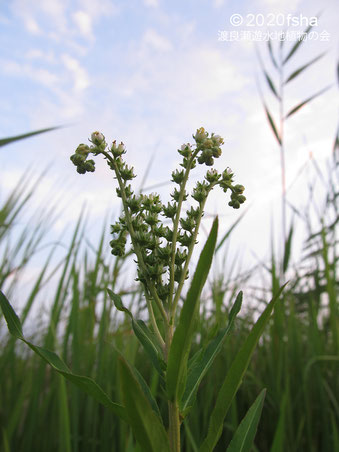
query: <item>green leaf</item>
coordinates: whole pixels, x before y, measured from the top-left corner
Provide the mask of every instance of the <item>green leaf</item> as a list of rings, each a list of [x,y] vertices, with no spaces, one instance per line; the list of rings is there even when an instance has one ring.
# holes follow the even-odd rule
[[[249,364],[252,355],[263,331],[269,319],[275,304],[279,298],[282,291],[287,283],[280,288],[280,289],[267,306],[254,325],[245,342],[237,354],[233,362],[219,391],[214,409],[210,417],[208,433],[198,452],[211,452],[217,443],[221,435],[225,417],[233,399],[241,383]]]
[[[23,340],[23,333],[21,324],[20,320],[16,314],[14,310],[3,293],[4,292],[0,291],[0,305],[6,321],[10,334],[14,336],[16,338]]]
[[[280,146],[281,144],[281,139],[278,132],[277,128],[273,119],[267,107],[264,102],[264,107],[266,114],[268,120],[274,134],[279,144]]]
[[[283,273],[285,273],[288,267],[289,259],[290,261],[291,249],[292,241],[294,228],[292,223],[290,227],[289,233],[287,238],[285,242],[284,252],[283,265]]]
[[[326,87],[317,93],[313,95],[304,101],[299,104],[291,110],[289,112],[285,117],[285,119],[289,118],[291,116],[295,113],[301,108],[312,100],[320,95],[329,89],[332,86],[328,86]]]
[[[328,52],[323,52],[323,53],[319,55],[306,64],[302,66],[291,74],[286,80],[284,83],[286,84],[295,78],[307,68],[320,59]]]
[[[266,393],[266,389],[263,389],[250,408],[241,422],[236,431],[226,451],[227,452],[251,452],[253,444],[261,414]]]
[[[136,368],[132,369],[134,370],[135,376],[139,383],[145,395],[153,410],[159,418],[161,420],[162,420],[158,405],[157,404],[155,400],[149,387],[143,377],[140,373]]]
[[[239,293],[231,310],[226,328],[222,329],[216,337],[209,344],[200,359],[194,360],[192,365],[188,370],[187,382],[185,391],[180,406],[180,410],[183,414],[187,414],[188,408],[193,406],[198,388],[202,379],[212,365],[215,358],[220,351],[225,340],[231,330],[236,316],[240,310],[242,302],[242,292]]]
[[[121,311],[126,313],[130,316],[132,323],[132,327],[135,334],[141,344],[145,350],[157,371],[163,377],[166,365],[161,356],[161,351],[158,346],[155,335],[152,333],[145,323],[141,320],[137,320],[135,321],[132,314],[123,304],[120,296],[116,294],[111,290],[107,289],[108,294],[114,303],[117,309]]]
[[[103,405],[110,409],[117,415],[126,421],[127,418],[124,407],[111,401],[107,394],[103,390],[95,381],[88,377],[74,374],[71,371],[58,355],[53,352],[38,346],[36,346],[24,338],[22,331],[21,322],[4,294],[0,290],[0,305],[7,323],[10,333],[15,337],[23,341],[37,354],[45,361],[52,366],[55,370]]]
[[[287,62],[293,55],[304,41],[303,39],[299,39],[294,45],[288,54],[283,61],[283,64],[286,64]],[[305,30],[301,36],[305,35],[306,33],[306,36],[313,26],[314,25],[309,25]]]
[[[264,74],[267,82],[272,92],[276,97],[279,101],[280,99],[280,97],[271,79],[266,71],[264,69]]]
[[[284,442],[286,435],[285,426],[286,412],[287,400],[289,391],[287,387],[284,393],[282,401],[280,405],[280,413],[279,418],[270,452],[284,452],[285,448],[284,446]]]
[[[199,309],[199,299],[210,269],[216,244],[218,227],[218,218],[216,218],[213,223],[209,236],[201,253],[193,279],[181,312],[178,325],[175,331],[169,353],[166,380],[168,398],[172,401],[179,400],[180,396],[179,391],[184,391],[185,387],[185,374],[187,370],[187,361],[193,336],[195,319]]]
[[[146,397],[132,369],[125,359],[120,354],[119,359],[119,368],[122,390],[124,404],[132,430],[137,441],[145,452],[160,452],[158,451],[170,452],[170,449],[167,434],[163,424],[153,410]]]
[[[43,129],[36,131],[31,132],[24,134],[19,135],[11,137],[0,139],[0,147],[22,139],[28,138],[35,135],[40,134],[54,130],[58,129],[63,126],[58,126],[56,127],[52,127]]]
[[[270,38],[267,42],[269,53],[271,60],[276,69],[278,69],[278,65],[274,56],[273,52],[272,43],[271,39]]]

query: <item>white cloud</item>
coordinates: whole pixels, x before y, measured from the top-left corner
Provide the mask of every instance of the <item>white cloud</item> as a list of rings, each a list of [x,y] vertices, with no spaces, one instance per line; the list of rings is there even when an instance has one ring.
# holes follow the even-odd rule
[[[159,0],[144,0],[144,2],[145,6],[150,7],[158,7],[159,5]]]
[[[28,17],[25,17],[24,21],[26,29],[32,34],[37,35],[41,33],[41,32],[40,28],[35,20],[31,17],[27,16]]]
[[[26,64],[20,64],[14,61],[6,60],[2,60],[1,65],[4,72],[11,75],[22,77],[27,77],[34,81],[42,84],[48,87],[53,87],[58,84],[60,79],[58,75],[46,69],[33,67],[32,65]]]
[[[155,50],[166,52],[172,49],[172,45],[169,39],[164,36],[159,34],[158,32],[153,29],[149,29],[145,31],[145,32],[142,39],[142,44],[144,44],[149,47],[150,47]]]
[[[74,89],[79,92],[84,90],[88,87],[90,83],[88,75],[85,69],[81,66],[80,62],[76,59],[67,54],[62,54],[61,58],[66,68],[71,74],[73,78],[74,84]]]
[[[78,28],[81,34],[85,37],[93,39],[92,22],[92,20],[89,14],[81,10],[79,10],[72,14],[72,17],[74,22]]]
[[[224,6],[225,2],[225,0],[214,0],[213,5],[216,9],[217,8]]]

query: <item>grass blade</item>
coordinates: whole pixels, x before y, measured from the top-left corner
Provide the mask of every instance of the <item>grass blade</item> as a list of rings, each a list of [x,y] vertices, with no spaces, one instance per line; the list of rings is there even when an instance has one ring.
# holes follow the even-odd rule
[[[55,126],[57,127],[52,127],[38,130],[38,131],[29,132],[27,133],[11,137],[0,139],[0,147],[22,139],[28,138],[35,135],[44,133],[58,129],[62,127],[63,126]]]
[[[285,273],[288,267],[289,262],[291,254],[291,248],[293,235],[294,229],[293,222],[290,227],[289,233],[287,238],[285,242],[284,252],[283,263],[283,273]]]
[[[288,390],[287,388],[283,396],[282,402],[280,406],[280,414],[278,422],[274,436],[273,443],[271,447],[270,452],[284,452],[285,449],[284,444],[284,440],[287,435],[286,436],[285,426],[286,412],[287,398]]]
[[[278,142],[280,146],[281,144],[281,139],[279,135],[278,131],[272,116],[271,115],[267,107],[264,102],[264,107],[266,114],[268,120],[275,137],[277,137],[276,138]]]
[[[201,452],[211,452],[217,443],[221,435],[224,421],[226,415],[233,399],[241,383],[249,364],[252,355],[259,339],[269,319],[275,304],[278,300],[281,293],[287,283],[282,286],[278,292],[270,302],[254,325],[245,342],[236,356],[227,374],[223,384],[218,394],[216,403],[210,418],[208,433],[199,450]]]
[[[220,351],[225,340],[231,330],[236,316],[240,310],[242,302],[242,292],[239,293],[229,315],[228,325],[223,329],[219,333],[211,342],[206,349],[200,360],[194,361],[192,366],[188,370],[187,382],[185,392],[180,407],[181,412],[185,415],[194,402],[198,388],[202,379],[212,365],[215,358]]]
[[[322,94],[330,88],[332,86],[328,86],[326,87],[315,94],[311,96],[307,99],[299,104],[295,107],[291,109],[287,115],[286,114],[285,119],[289,118],[291,116],[295,113],[305,105],[307,104],[315,98]]]
[[[283,61],[284,66],[287,62],[294,54],[298,49],[299,47],[304,41],[303,39],[299,39],[294,45],[288,54]],[[314,25],[309,25],[302,34],[301,36],[307,35],[313,26]]]
[[[278,69],[278,65],[274,56],[273,51],[271,38],[270,40],[269,38],[267,42],[269,54],[272,62],[275,68]]]
[[[264,74],[267,82],[272,92],[276,97],[279,101],[280,99],[280,97],[274,85],[272,80],[269,76],[267,72],[264,69]]]
[[[168,358],[168,364],[166,377],[166,381],[168,397],[171,401],[179,399],[179,388],[186,388],[183,380],[187,365],[187,361],[190,349],[194,331],[195,318],[199,308],[199,301],[200,295],[207,278],[211,266],[217,238],[218,224],[218,218],[216,218],[213,223],[209,236],[201,253],[193,279],[181,312],[178,324],[174,334]]]
[[[129,422],[131,426],[136,439],[144,452],[170,452],[168,438],[164,426],[150,405],[141,387],[131,368],[124,358],[120,354],[119,361],[119,367],[123,398]]]
[[[245,416],[238,427],[226,451],[227,452],[251,452],[253,444],[261,414],[266,393],[266,389],[263,389],[255,401],[249,409]]]
[[[84,376],[74,375],[71,371],[58,355],[53,352],[41,347],[36,346],[24,338],[20,321],[18,317],[4,294],[0,290],[0,305],[6,320],[10,333],[15,337],[23,341],[37,354],[46,362],[52,366],[55,370],[88,394],[100,403],[109,408],[117,415],[125,420],[126,420],[126,416],[124,407],[111,401],[109,397],[95,381],[88,377]]]
[[[295,78],[307,68],[320,59],[328,52],[324,52],[322,53],[307,63],[296,70],[288,77],[284,83],[285,84],[286,84]]]

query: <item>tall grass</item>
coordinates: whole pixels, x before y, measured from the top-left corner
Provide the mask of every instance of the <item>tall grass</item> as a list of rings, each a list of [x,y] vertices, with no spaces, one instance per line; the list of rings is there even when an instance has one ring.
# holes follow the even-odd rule
[[[336,227],[338,220],[335,187],[333,170],[328,181],[328,193],[317,225],[311,224],[307,214],[300,213],[298,221],[307,222],[309,232],[304,244],[304,254],[301,262],[296,265],[289,285],[284,294],[281,308],[275,311],[271,324],[260,342],[243,384],[226,419],[224,432],[215,451],[224,450],[239,422],[262,387],[267,387],[267,396],[255,443],[257,451],[332,451],[338,449],[339,393],[338,370],[339,366],[337,284],[336,276],[337,248]],[[118,350],[123,350],[129,361],[137,365],[150,386],[164,416],[167,409],[161,395],[162,390],[157,373],[153,370],[133,335],[129,321],[119,316],[107,298],[105,289],[109,286],[122,293],[127,291],[141,315],[144,308],[138,287],[124,289],[117,285],[128,260],[109,258],[106,253],[104,228],[96,246],[82,248],[84,234],[83,219],[79,218],[59,273],[55,293],[49,295],[52,303],[48,322],[41,324],[41,330],[34,332],[35,341],[57,350],[76,373],[94,377],[114,400],[121,400],[120,386],[113,346]],[[138,450],[126,425],[63,379],[37,358],[6,337],[1,346],[0,367],[0,421],[2,433],[2,449],[8,451],[134,451]],[[208,428],[208,416],[225,373],[253,323],[254,311],[242,316],[236,327],[236,333],[223,346],[223,350],[216,359],[212,372],[206,376],[199,391],[196,405],[185,422],[183,429],[183,451],[196,451]],[[202,311],[194,348],[203,347],[221,325],[227,323],[232,295],[236,288],[236,281],[227,281],[217,274],[205,301],[213,308]],[[258,311],[275,292],[279,284],[278,263],[273,252],[271,262],[265,271],[269,277],[266,289],[259,297]],[[27,316],[43,282],[46,263],[31,292],[28,296],[22,312]],[[286,255],[290,252],[285,244],[285,265],[292,265]],[[30,264],[28,260],[20,263],[22,268]],[[25,199],[22,193],[17,203]],[[15,282],[11,289],[15,295]],[[2,334],[4,324],[1,319]]]

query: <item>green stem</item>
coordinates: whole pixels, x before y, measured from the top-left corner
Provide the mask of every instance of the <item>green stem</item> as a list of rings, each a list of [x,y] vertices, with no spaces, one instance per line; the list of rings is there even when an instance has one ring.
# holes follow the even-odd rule
[[[176,402],[168,402],[169,418],[169,436],[170,448],[172,452],[180,452],[180,423],[178,403]]]
[[[199,205],[200,209],[200,213],[198,217],[192,238],[192,242],[189,247],[188,252],[187,258],[185,262],[180,282],[179,282],[173,302],[171,312],[171,316],[174,317],[177,305],[182,291],[189,265],[193,252],[198,234],[202,217],[204,213],[204,207],[209,193],[212,189],[217,183],[215,183],[210,185],[206,198]]]
[[[141,268],[145,277],[146,281],[152,296],[166,324],[167,324],[167,314],[158,295],[154,286],[147,276],[147,270],[142,255],[139,245],[135,239],[135,232],[133,227],[131,218],[127,203],[127,200],[125,190],[125,186],[122,180],[120,175],[119,170],[115,161],[106,151],[100,151],[109,161],[113,166],[120,189],[126,220],[127,226],[130,234],[134,249],[135,253],[137,256],[139,265]],[[165,348],[165,343],[161,334],[158,328],[151,303],[151,301],[147,299],[147,304],[150,316],[150,319],[155,333],[159,341],[162,348]]]
[[[169,308],[171,308],[172,301],[174,290],[174,283],[175,263],[176,245],[180,218],[181,210],[185,192],[185,189],[187,182],[192,163],[199,151],[196,150],[192,155],[188,162],[188,164],[184,176],[184,178],[180,186],[180,192],[177,209],[176,215],[173,224],[172,250],[170,264],[170,286],[168,299],[169,301]]]

